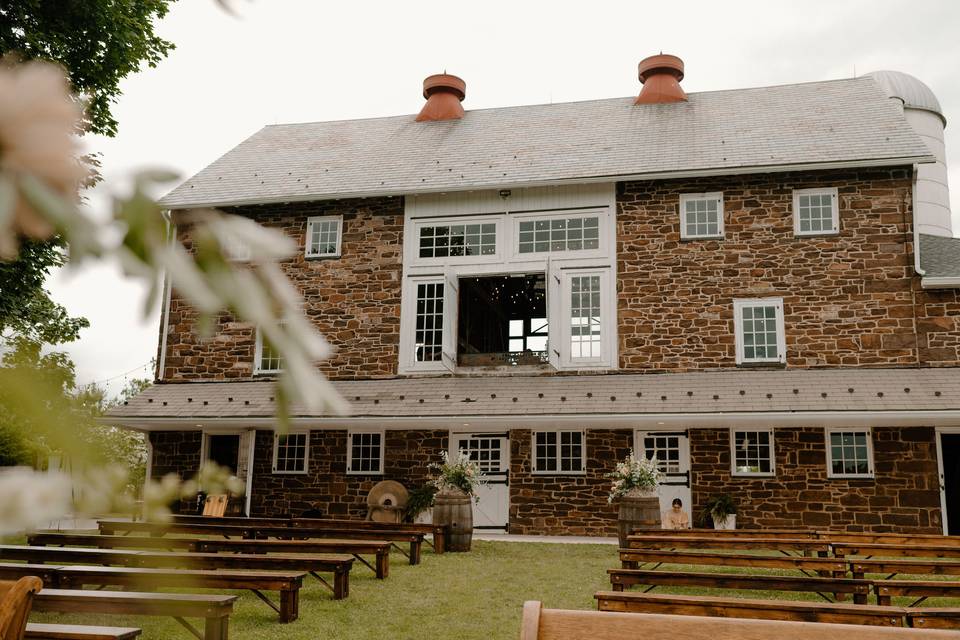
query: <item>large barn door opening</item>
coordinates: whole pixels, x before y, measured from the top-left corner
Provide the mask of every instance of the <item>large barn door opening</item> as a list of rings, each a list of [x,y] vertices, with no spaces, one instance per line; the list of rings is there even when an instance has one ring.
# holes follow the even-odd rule
[[[637,431],[635,451],[649,459],[656,460],[663,475],[658,491],[661,513],[670,509],[673,499],[680,498],[683,503],[683,508],[691,517],[691,524],[693,520],[690,469],[689,437],[687,431]]]
[[[940,433],[940,443],[941,483],[942,503],[946,512],[942,515],[944,526],[944,533],[948,535],[960,535],[960,433]]]
[[[479,501],[473,508],[474,529],[497,531],[507,531],[509,519],[509,435],[505,433],[455,433],[450,436],[450,454],[454,455],[459,451],[466,451],[472,460],[479,464],[487,479],[486,484],[478,489],[477,494]]]

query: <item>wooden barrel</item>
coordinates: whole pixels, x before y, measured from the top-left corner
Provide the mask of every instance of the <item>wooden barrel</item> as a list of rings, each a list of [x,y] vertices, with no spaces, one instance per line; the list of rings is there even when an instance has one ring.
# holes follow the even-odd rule
[[[634,497],[624,496],[620,500],[618,523],[618,535],[620,548],[628,548],[627,537],[633,530],[658,530],[662,528],[659,499],[655,496],[649,497]]]
[[[472,517],[472,498],[466,494],[440,493],[435,496],[433,511],[433,524],[448,525],[449,535],[447,542],[446,550],[453,552],[463,552],[470,551],[472,539],[473,522]]]

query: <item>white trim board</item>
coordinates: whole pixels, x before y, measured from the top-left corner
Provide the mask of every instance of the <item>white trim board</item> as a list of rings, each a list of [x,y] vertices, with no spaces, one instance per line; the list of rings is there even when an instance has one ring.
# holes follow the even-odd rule
[[[685,413],[643,414],[578,414],[528,415],[518,414],[487,416],[472,415],[450,416],[379,416],[344,418],[332,417],[290,417],[291,428],[344,430],[352,428],[421,429],[427,426],[444,429],[469,422],[471,429],[547,428],[573,424],[580,428],[617,428],[632,429],[729,427],[733,426],[794,427],[931,427],[960,427],[960,409],[911,411],[901,410],[864,411]],[[250,426],[273,430],[277,421],[272,417],[223,417],[209,418],[188,417],[180,418],[100,418],[101,423],[143,431],[164,430],[230,429]]]

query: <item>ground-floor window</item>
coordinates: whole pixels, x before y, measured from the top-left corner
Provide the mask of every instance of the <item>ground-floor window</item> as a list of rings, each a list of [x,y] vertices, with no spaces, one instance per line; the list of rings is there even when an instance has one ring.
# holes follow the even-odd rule
[[[274,435],[273,473],[307,473],[309,434],[305,432],[300,433],[278,434]]]
[[[538,473],[563,473],[578,474],[583,472],[585,468],[585,462],[584,431],[538,431],[533,433],[533,472]]]
[[[739,476],[773,476],[775,467],[774,442],[773,429],[739,429],[733,428],[731,432],[731,448],[732,474]]]
[[[348,433],[347,472],[353,474],[383,474],[384,436],[382,432],[357,432]]]
[[[832,428],[827,430],[826,439],[828,477],[840,478],[874,477],[871,429]]]

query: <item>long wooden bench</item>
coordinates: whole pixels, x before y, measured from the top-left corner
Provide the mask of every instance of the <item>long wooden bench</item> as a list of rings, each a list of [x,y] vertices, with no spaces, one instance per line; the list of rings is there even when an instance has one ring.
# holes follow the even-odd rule
[[[917,599],[908,606],[913,607],[918,605],[928,598],[933,597],[946,597],[955,598],[960,597],[960,582],[935,580],[931,581],[897,580],[873,581],[873,588],[877,599],[877,603],[881,605],[891,605],[891,597],[909,597]]]
[[[284,527],[268,527],[252,525],[223,525],[212,522],[160,524],[156,523],[101,520],[98,524],[101,534],[111,535],[121,532],[130,532],[148,533],[155,536],[162,536],[168,533],[180,533],[209,535],[247,539],[274,538],[291,539],[330,538],[340,539],[344,538],[395,542],[400,541],[409,543],[409,554],[397,546],[409,559],[411,565],[419,564],[425,534],[388,529],[352,529],[333,527],[328,528]]]
[[[348,555],[311,555],[307,556],[164,552],[83,548],[37,547],[10,545],[0,545],[0,560],[14,560],[37,564],[46,562],[152,568],[209,569],[269,570],[303,571],[308,572],[333,592],[334,599],[346,598],[349,594],[349,575],[354,558]],[[318,572],[333,572],[333,584],[320,576]]]
[[[853,601],[858,604],[866,604],[872,585],[869,581],[844,578],[711,573],[639,570],[637,569],[609,569],[608,574],[614,591],[622,592],[627,587],[638,585],[650,585],[645,593],[657,586],[671,586],[700,587],[720,589],[809,592],[817,594],[829,602],[833,601],[825,594],[848,594],[853,596]]]
[[[786,556],[767,556],[747,554],[720,554],[686,551],[648,550],[639,549],[622,549],[618,551],[623,569],[636,569],[641,564],[656,564],[709,565],[798,570],[804,572],[829,572],[829,575],[844,576],[849,568],[847,562],[833,558],[825,558]]]
[[[445,525],[414,523],[386,523],[374,521],[346,519],[324,518],[298,518],[234,517],[230,516],[215,519],[220,523],[229,525],[233,524],[240,525],[252,524],[256,526],[284,526],[305,528],[324,527],[336,527],[350,529],[383,530],[398,530],[413,533],[421,533],[432,536],[434,551],[439,554],[444,553],[449,532],[449,527]],[[173,522],[179,523],[194,523],[207,522],[212,519],[204,516],[184,515],[174,515]]]
[[[816,539],[833,543],[925,545],[949,547],[960,547],[960,536],[948,536],[933,534],[915,534],[880,532],[843,532],[824,530],[792,529],[749,529],[727,530],[701,529],[683,529],[679,530],[636,530],[630,535],[642,537],[668,535],[674,537],[701,537],[745,539],[767,538],[794,539]]]
[[[863,578],[867,573],[882,574],[888,574],[885,579],[891,579],[899,574],[934,575],[960,575],[960,562],[955,562],[939,560],[926,560],[922,559],[912,560],[890,559],[865,559],[855,558],[847,561],[850,567],[850,572],[854,578]]]
[[[524,604],[520,640],[658,640],[699,640],[705,638],[715,640],[838,640],[956,640],[956,634],[948,631],[874,627],[863,628],[851,625],[767,620],[668,615],[549,609],[543,608],[540,602],[531,601]]]
[[[143,631],[138,628],[78,625],[40,623],[27,623],[24,638],[28,640],[131,640],[140,636]]]
[[[316,554],[339,553],[349,553],[374,572],[377,578],[384,579],[389,576],[389,554],[391,543],[387,541],[365,540],[338,540],[334,539],[312,540],[277,540],[273,539],[249,540],[102,535],[49,533],[40,533],[27,536],[27,543],[31,546],[72,546],[129,549],[160,549],[165,550],[178,549],[193,552],[228,552],[254,554],[275,552]],[[362,555],[373,555],[375,559],[374,566],[364,559]]]
[[[793,621],[822,622],[896,627],[906,625],[907,610],[903,608],[867,605],[728,598],[701,596],[659,595],[630,592],[602,591],[595,594],[599,610],[610,611],[727,617]]]
[[[905,544],[849,543],[838,542],[834,541],[831,545],[834,553],[837,557],[856,556],[881,557],[948,558],[960,558],[960,547],[913,543]]]
[[[701,536],[677,536],[663,535],[659,536],[645,535],[627,537],[628,545],[632,548],[663,549],[717,549],[750,550],[800,551],[806,553],[827,553],[832,549],[829,542],[811,539],[763,538],[732,538]]]
[[[39,575],[34,567],[40,566],[44,572],[42,578],[47,587],[80,589],[87,585],[104,586],[118,586],[139,591],[167,588],[237,589],[249,590],[280,615],[280,622],[290,622],[298,618],[299,604],[299,593],[306,572],[169,569],[159,569],[132,567],[68,565],[60,566],[5,563],[0,563],[0,575],[11,578],[27,575]],[[263,591],[278,591],[280,604],[275,604]]]
[[[168,616],[174,618],[197,638],[201,640],[227,640],[229,621],[237,596],[219,595],[173,594],[79,590],[44,589],[35,596],[32,610],[40,612],[73,613],[86,613],[135,616]],[[204,629],[202,633],[189,623],[185,618],[200,618],[204,620]]]

